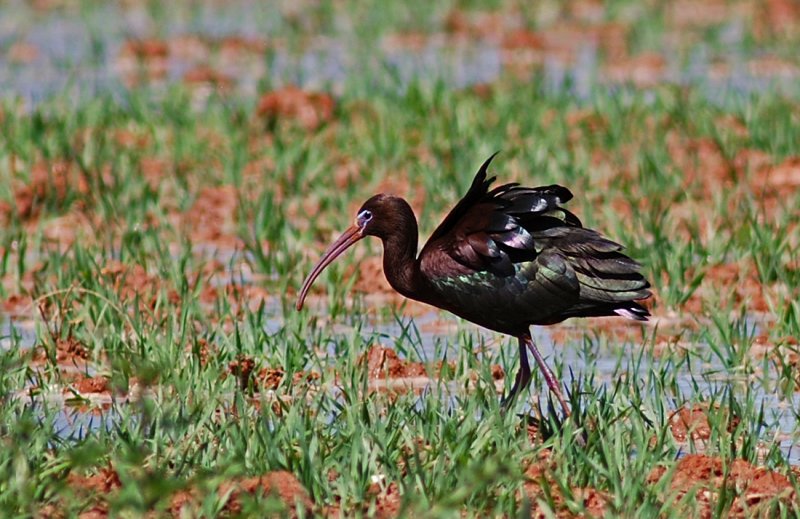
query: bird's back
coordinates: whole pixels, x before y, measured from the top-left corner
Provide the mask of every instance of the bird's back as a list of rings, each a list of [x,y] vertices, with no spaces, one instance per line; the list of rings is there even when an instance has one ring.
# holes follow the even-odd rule
[[[650,313],[636,301],[650,297],[649,284],[641,273],[639,264],[621,252],[623,247],[592,230],[584,228],[577,216],[560,206],[572,197],[568,189],[556,185],[528,188],[508,183],[489,192],[488,188],[493,179],[486,180],[487,161],[479,171],[470,190],[432,235],[419,257],[420,268],[428,285],[428,301],[482,326],[505,333],[518,334],[533,324],[551,324],[572,317],[619,315],[644,321]]]

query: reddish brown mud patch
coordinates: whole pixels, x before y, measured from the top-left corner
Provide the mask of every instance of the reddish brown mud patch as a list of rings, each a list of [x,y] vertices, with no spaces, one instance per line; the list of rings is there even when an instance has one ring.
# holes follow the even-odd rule
[[[691,441],[704,441],[710,439],[712,431],[708,416],[708,405],[698,404],[691,407],[682,407],[672,413],[669,418],[669,424],[672,435],[678,442]],[[734,417],[727,421],[727,428],[730,432],[737,426],[740,421],[738,417]]]
[[[288,375],[281,367],[266,367],[258,369],[256,362],[252,357],[243,355],[228,364],[228,372],[237,378],[240,388],[247,389],[252,385],[253,390],[257,392],[263,390],[276,390]],[[299,371],[293,374],[292,381],[292,385],[309,385],[320,379],[320,375],[315,372]]]
[[[255,360],[251,357],[241,355],[234,360],[230,362],[228,366],[228,372],[238,379],[240,388],[246,389],[250,386],[251,378],[256,366]]]
[[[335,103],[334,99],[327,93],[305,91],[295,86],[288,86],[278,90],[272,91],[264,94],[259,101],[256,114],[272,125],[280,121],[285,121],[297,124],[309,131],[313,131],[323,124],[332,120],[334,115]]]
[[[231,248],[243,246],[236,234],[236,218],[239,205],[239,195],[234,186],[220,186],[218,187],[209,187],[202,189],[191,208],[182,215],[182,225],[194,242],[209,243],[226,246]]]
[[[659,54],[653,53],[645,53],[640,55],[629,58],[614,61],[606,67],[606,75],[611,82],[631,84],[639,88],[647,88],[654,87],[660,84],[664,81],[666,74],[666,61],[664,57]]]
[[[566,506],[566,498],[561,488],[553,477],[553,466],[549,451],[545,450],[540,455],[539,459],[528,467],[525,473],[526,481],[524,485],[524,492],[530,501],[531,505],[531,517],[541,519],[553,516],[545,512],[538,503],[552,503],[552,510],[557,518],[569,518],[577,516]],[[584,508],[583,517],[601,517],[605,515],[607,503],[609,499],[606,494],[596,489],[588,487],[574,487],[569,490],[571,494],[571,500],[581,502]]]
[[[55,358],[56,363],[62,365],[72,365],[78,363],[83,364],[89,357],[89,352],[85,345],[73,337],[61,338],[56,339]],[[49,360],[47,351],[42,347],[35,348],[33,359],[33,363],[43,363]]]
[[[22,220],[31,220],[38,216],[46,203],[50,203],[55,207],[61,207],[66,205],[69,193],[74,193],[78,199],[75,204],[80,208],[83,202],[79,198],[89,193],[89,184],[85,176],[79,172],[78,168],[69,162],[60,160],[50,162],[40,161],[35,163],[31,168],[29,181],[15,189],[13,194],[16,213]],[[3,212],[8,213],[8,207]]]
[[[122,45],[115,64],[115,69],[121,77],[123,82],[128,88],[132,88],[143,82],[164,79],[167,75],[170,50],[166,41],[157,39],[142,39],[140,40],[128,40]]]
[[[336,187],[340,189],[345,189],[355,184],[362,176],[363,169],[358,160],[350,157],[342,156],[334,159],[333,172],[333,180]]]
[[[70,487],[78,491],[89,493],[104,494],[117,489],[122,486],[119,476],[115,469],[109,465],[100,469],[94,474],[87,476],[80,475],[73,472],[70,472],[67,478],[67,482]]]
[[[455,8],[450,11],[444,19],[444,28],[447,32],[457,36],[472,38],[496,39],[510,29],[509,22],[514,21],[514,17],[504,16],[502,13],[494,11],[467,11]]]
[[[270,496],[278,497],[294,517],[294,511],[298,502],[307,514],[311,512],[313,505],[309,496],[305,489],[293,474],[286,471],[274,471],[259,477],[247,478],[222,484],[219,490],[220,495],[230,494],[223,510],[236,514],[242,511],[241,499],[244,494]]]
[[[233,310],[234,315],[238,315],[243,311],[245,307],[249,308],[252,312],[256,312],[261,304],[270,297],[269,292],[262,286],[255,284],[242,284],[235,282],[225,284],[224,293]],[[204,290],[206,302],[213,302],[212,295],[212,291],[216,294],[216,290],[211,286]]]
[[[774,38],[796,38],[800,32],[800,4],[792,0],[769,0],[758,5],[761,6],[754,13],[754,23],[753,32],[759,39],[767,37]]]
[[[648,483],[655,483],[666,477],[670,478],[669,489],[680,499],[688,495],[687,499],[679,504],[704,517],[712,517],[720,492],[723,488],[736,493],[728,516],[735,517],[752,517],[769,512],[777,500],[788,506],[798,497],[790,481],[786,476],[763,467],[756,467],[743,460],[734,460],[726,467],[721,459],[699,454],[692,454],[686,456],[679,461],[670,476],[666,468],[660,467],[652,471],[648,479]]]
[[[30,43],[23,41],[16,41],[9,47],[6,53],[6,57],[9,62],[16,64],[30,64],[39,58],[40,52],[38,47]]]
[[[131,301],[138,300],[141,308],[151,309],[155,306],[158,295],[162,288],[163,284],[162,278],[148,273],[143,266],[138,264],[130,266],[115,260],[107,260],[106,264],[100,270],[100,282],[112,289],[119,297],[122,302],[126,303]]]
[[[610,56],[620,57],[627,54],[625,39],[627,30],[623,25],[616,23],[584,23],[571,21],[558,23],[534,32],[524,29],[505,31],[501,38],[502,53],[501,58],[503,65],[511,72],[523,78],[552,58],[565,63],[575,63],[582,49],[591,46],[598,48]]]
[[[670,430],[674,438],[679,441],[686,441],[687,438],[705,440],[709,439],[711,435],[711,429],[706,414],[706,410],[700,406],[689,408],[683,407],[674,412],[669,419]]]
[[[369,378],[373,379],[386,378],[401,378],[420,377],[427,376],[427,372],[423,363],[402,360],[393,349],[379,345],[374,345],[365,353],[359,358],[359,363],[366,364]]]
[[[703,199],[710,197],[719,189],[723,187],[732,189],[736,180],[736,175],[732,164],[726,157],[717,142],[710,138],[692,138],[671,130],[667,135],[666,143],[669,154],[678,172],[683,174],[685,187]]]
[[[109,378],[102,376],[89,376],[82,374],[78,374],[69,376],[69,384],[63,389],[63,393],[68,394],[74,391],[80,394],[109,394],[110,386],[110,382]]]
[[[21,316],[26,315],[29,311],[33,309],[33,300],[30,296],[26,294],[12,293],[0,303],[0,312],[14,316]]]
[[[309,516],[313,509],[313,504],[306,490],[292,473],[285,471],[273,471],[258,477],[242,478],[222,483],[217,492],[220,497],[226,499],[222,511],[224,515],[235,515],[243,512],[243,500],[248,497],[257,498],[266,498],[273,497],[279,499],[285,508],[285,513],[292,517],[297,517],[296,511],[299,506]],[[202,498],[201,494],[196,488],[174,494],[171,502],[170,511],[174,517],[182,517],[185,512],[191,513],[198,510],[198,505]]]
[[[669,25],[676,28],[704,28],[723,23],[733,17],[734,13],[731,9],[729,4],[723,0],[709,0],[705,2],[693,2],[690,0],[679,0],[670,4],[666,14]]]
[[[101,519],[109,516],[109,506],[105,500],[107,495],[119,489],[122,485],[119,475],[113,467],[107,466],[99,469],[96,473],[89,475],[82,475],[71,471],[67,477],[67,485],[77,494],[90,500],[89,505],[77,516],[83,519]],[[56,518],[66,517],[64,513],[53,504],[41,509],[39,517]]]
[[[137,151],[141,151],[147,149],[151,144],[151,139],[150,134],[146,133],[143,129],[119,128],[113,132],[113,140],[117,146],[126,150]]]
[[[211,357],[216,355],[217,351],[215,347],[209,344],[205,338],[200,338],[195,342],[186,344],[185,351],[190,354],[195,355],[198,361],[202,367],[207,366]]]
[[[757,192],[759,187],[765,190],[770,189],[780,194],[794,194],[800,185],[800,157],[794,156],[786,159],[782,162],[772,166],[764,166],[758,169],[754,179],[754,187]]]
[[[383,272],[382,256],[369,256],[360,261],[357,265],[350,268],[347,276],[356,275],[356,280],[352,289],[357,292],[371,294],[377,293],[395,295],[396,293],[387,281]],[[402,297],[398,295],[398,298]]]
[[[183,79],[184,83],[191,86],[203,86],[205,85],[225,89],[233,87],[233,81],[231,77],[212,68],[207,66],[199,66],[189,70],[184,74]]]
[[[171,169],[172,167],[166,159],[153,156],[142,156],[139,161],[139,167],[142,175],[149,186],[152,190],[157,191],[162,188],[165,180],[172,172]]]
[[[350,503],[355,508],[343,509],[340,495],[333,495],[335,503],[325,506],[321,511],[321,517],[336,518],[355,516],[364,516],[388,519],[399,517],[402,509],[402,497],[399,486],[394,482],[389,483],[384,480],[382,483],[375,482],[371,484],[366,493],[366,499],[359,503]],[[328,481],[333,483],[341,476],[336,470],[331,469],[328,473]]]
[[[700,314],[704,313],[704,305],[709,301],[731,301],[738,305],[745,304],[750,312],[767,313],[771,311],[770,302],[778,302],[783,295],[784,288],[777,284],[766,285],[760,281],[757,268],[751,261],[746,263],[726,263],[699,267],[704,269],[704,274],[700,285],[685,303],[683,308],[686,312]],[[695,276],[695,272],[687,272],[686,278],[690,279]]]
[[[267,40],[257,37],[246,37],[238,35],[232,35],[221,38],[218,42],[221,55],[226,55],[232,57],[240,57],[249,54],[259,56],[265,52],[269,46]]]
[[[370,493],[375,494],[375,512],[374,516],[380,519],[387,519],[399,517],[402,503],[402,497],[400,493],[399,486],[395,483],[391,483],[385,488],[381,488],[379,485],[375,484]]]
[[[783,337],[773,340],[766,333],[755,337],[749,353],[753,358],[758,359],[768,358],[772,361],[779,372],[791,373],[796,384],[800,387],[800,342],[796,337],[790,336]]]

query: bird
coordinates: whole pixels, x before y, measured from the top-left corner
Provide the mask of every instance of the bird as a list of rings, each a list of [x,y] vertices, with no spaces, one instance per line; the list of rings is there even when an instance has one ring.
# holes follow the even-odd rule
[[[642,265],[622,252],[624,247],[595,230],[584,227],[577,216],[563,207],[573,196],[569,189],[556,184],[539,187],[525,187],[517,183],[508,183],[489,189],[497,177],[486,177],[495,153],[482,164],[465,196],[457,203],[431,235],[418,255],[418,224],[412,209],[403,198],[387,194],[377,194],[368,199],[357,212],[354,222],[324,253],[305,279],[298,296],[296,308],[300,312],[311,286],[324,269],[353,244],[369,236],[382,240],[384,274],[392,288],[407,298],[437,307],[485,328],[518,338],[519,366],[512,389],[501,401],[502,410],[508,409],[520,393],[529,386],[532,376],[527,353],[532,355],[550,391],[559,402],[566,417],[572,415],[561,390],[561,383],[548,366],[532,337],[529,327],[551,325],[576,317],[620,316],[637,321],[646,321],[651,313],[639,302],[651,297],[650,284],[642,273]]]

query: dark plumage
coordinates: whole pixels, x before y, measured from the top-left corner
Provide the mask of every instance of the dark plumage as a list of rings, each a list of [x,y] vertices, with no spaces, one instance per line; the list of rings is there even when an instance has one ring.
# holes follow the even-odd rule
[[[449,311],[467,320],[496,331],[516,336],[519,340],[521,365],[512,390],[503,402],[506,407],[531,380],[526,349],[533,354],[551,389],[569,414],[559,384],[543,360],[530,336],[529,325],[549,325],[568,318],[617,315],[644,321],[649,315],[647,309],[635,302],[650,297],[649,284],[640,272],[640,265],[621,252],[624,247],[583,226],[576,216],[561,206],[573,197],[569,189],[556,185],[532,188],[509,183],[489,190],[494,178],[487,178],[487,169],[494,154],[480,168],[467,194],[460,200],[434,232],[417,258],[417,223],[409,204],[399,197],[381,194],[371,197],[359,210],[355,223],[328,250],[304,283],[296,307],[300,309],[310,286],[322,270],[349,246],[366,236],[377,236],[384,244],[384,272],[391,286],[405,296]]]

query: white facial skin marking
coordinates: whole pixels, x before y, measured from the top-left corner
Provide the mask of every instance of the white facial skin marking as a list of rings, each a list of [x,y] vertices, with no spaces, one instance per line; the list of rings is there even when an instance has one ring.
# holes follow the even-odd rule
[[[369,222],[373,217],[373,215],[371,211],[365,209],[360,212],[357,216],[355,220],[356,225],[360,226],[365,224]]]

